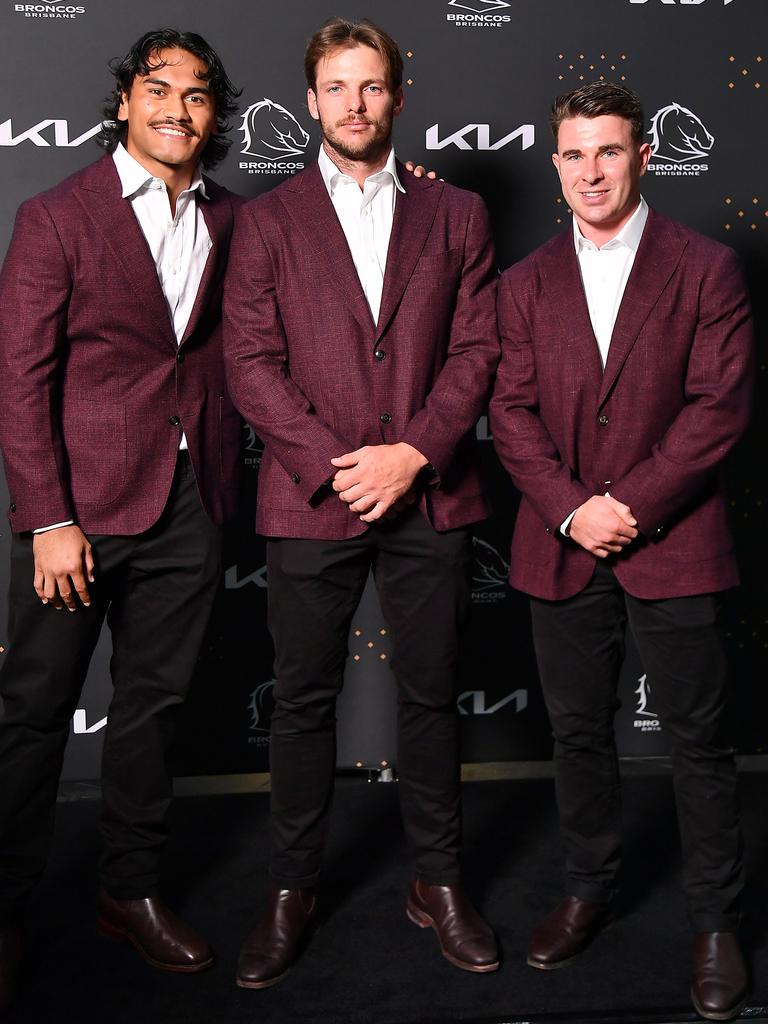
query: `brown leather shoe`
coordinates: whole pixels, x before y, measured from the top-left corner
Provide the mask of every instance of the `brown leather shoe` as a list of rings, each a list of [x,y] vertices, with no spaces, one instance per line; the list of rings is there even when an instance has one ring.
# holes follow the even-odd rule
[[[709,1020],[726,1021],[737,1016],[746,999],[748,982],[746,968],[736,935],[732,932],[710,932],[697,934],[694,941],[694,970],[691,997],[696,1013]]]
[[[142,899],[115,899],[102,888],[99,893],[99,914],[97,926],[102,933],[111,938],[130,942],[148,964],[159,969],[175,972],[194,973],[204,970],[212,965],[214,958],[211,948],[194,930],[183,922],[155,896]]]
[[[548,970],[559,968],[567,964],[585,950],[589,945],[614,919],[610,905],[581,900],[575,897],[566,897],[549,916],[534,931],[529,945],[527,963],[531,966],[539,969]]]
[[[255,927],[246,938],[240,951],[236,980],[239,987],[251,989],[261,989],[275,984],[283,978],[296,958],[301,938],[305,933],[316,911],[316,898],[309,889],[272,889],[265,908]]]
[[[416,879],[411,885],[407,903],[407,914],[411,921],[423,928],[432,927],[437,934],[443,956],[456,966],[467,971],[483,973],[495,971],[499,968],[498,948],[493,931],[472,905],[459,885],[430,885]]]
[[[0,929],[0,1014],[4,1013],[13,1000],[18,983],[23,956],[23,934],[21,926],[17,924],[10,924]]]

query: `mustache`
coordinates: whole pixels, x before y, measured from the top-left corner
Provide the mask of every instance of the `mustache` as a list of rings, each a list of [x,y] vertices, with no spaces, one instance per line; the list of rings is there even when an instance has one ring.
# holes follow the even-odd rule
[[[190,126],[179,122],[171,118],[164,118],[158,120],[149,122],[149,127],[158,127],[165,126],[170,127],[182,132],[191,137],[198,137],[198,133]]]
[[[358,124],[377,125],[379,122],[374,119],[358,115],[358,116],[344,118],[336,123],[336,127],[340,127],[351,124]]]

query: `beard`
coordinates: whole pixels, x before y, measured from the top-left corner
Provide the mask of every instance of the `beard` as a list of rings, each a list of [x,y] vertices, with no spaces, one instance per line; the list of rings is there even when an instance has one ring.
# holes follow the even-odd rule
[[[368,134],[366,138],[357,140],[353,138],[346,140],[339,137],[336,130],[351,122],[347,119],[336,122],[332,125],[320,119],[320,125],[323,138],[327,145],[345,160],[357,162],[371,162],[388,151],[391,145],[392,117],[391,113],[386,119],[377,120],[367,117],[356,117],[355,122],[363,122],[374,127],[373,134]]]

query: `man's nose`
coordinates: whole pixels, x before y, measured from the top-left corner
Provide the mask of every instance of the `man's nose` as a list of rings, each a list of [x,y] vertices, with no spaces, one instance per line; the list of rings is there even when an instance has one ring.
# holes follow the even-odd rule
[[[171,92],[166,97],[164,108],[166,115],[180,122],[188,122],[191,120],[189,110],[181,94],[175,94]]]

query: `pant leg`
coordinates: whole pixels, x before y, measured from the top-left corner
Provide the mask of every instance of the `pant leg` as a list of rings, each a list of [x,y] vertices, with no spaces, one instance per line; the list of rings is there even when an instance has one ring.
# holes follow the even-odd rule
[[[398,767],[400,800],[405,831],[415,857],[415,876],[430,884],[455,884],[459,879],[459,856],[461,836],[460,790],[460,762],[456,686],[460,637],[468,616],[470,596],[471,537],[467,528],[438,533],[415,508],[392,521],[375,527],[376,557],[374,572],[382,609],[390,630],[392,649],[391,665],[398,684]]]
[[[59,778],[72,719],[106,610],[108,585],[101,572],[91,590],[91,607],[80,607],[73,613],[42,605],[33,588],[34,566],[31,535],[14,535],[12,543],[9,600],[9,642],[0,673],[2,708],[0,715],[0,774],[4,783],[0,789],[0,918],[13,916],[23,903],[44,869],[52,837]],[[93,538],[94,551],[103,564],[103,539]]]
[[[723,597],[713,594],[665,600],[645,601],[627,596],[629,620],[653,695],[654,706],[671,743],[673,775],[682,845],[684,882],[691,920],[696,931],[734,930],[738,924],[743,872],[736,771],[732,747],[726,736],[727,660],[717,621]]]
[[[620,783],[614,733],[614,718],[618,705],[616,690],[624,654],[626,615],[624,595],[609,566],[598,564],[589,586],[572,598],[554,602],[535,599],[531,601],[534,643],[543,691],[555,739],[554,754],[555,780],[561,832],[566,854],[567,894],[596,902],[608,902],[613,898],[620,863],[621,829]]]
[[[269,539],[267,546],[269,626],[275,645],[275,702],[271,725],[270,760],[272,778],[270,875],[281,888],[313,887],[319,876],[333,790],[336,756],[336,699],[342,687],[351,621],[363,592],[371,561],[368,534],[343,541]]]
[[[166,838],[166,815],[173,789],[167,759],[181,706],[189,688],[214,601],[221,570],[221,534],[204,513],[188,457],[180,456],[174,481],[163,515],[151,529],[133,538],[131,556],[107,615],[113,639],[112,675],[114,691],[109,710],[102,759],[102,825],[105,847],[100,867],[102,883],[115,898],[142,898],[154,894],[158,882],[160,858]]]

